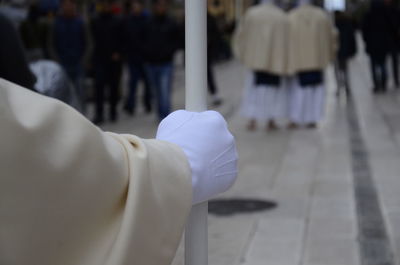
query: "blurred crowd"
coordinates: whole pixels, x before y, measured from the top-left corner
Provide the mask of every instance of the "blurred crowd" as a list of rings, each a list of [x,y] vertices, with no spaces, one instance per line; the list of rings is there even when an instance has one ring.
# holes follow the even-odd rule
[[[370,59],[371,76],[373,81],[372,93],[385,93],[388,88],[388,71],[387,66],[390,65],[394,87],[400,89],[399,76],[399,65],[398,56],[400,49],[400,10],[397,2],[390,0],[372,0],[367,8],[360,7],[352,12],[335,11],[335,24],[339,34],[339,42],[337,56],[336,70],[339,86],[345,87],[347,92],[349,91],[349,85],[347,69],[347,61],[357,53],[356,32],[359,28],[363,39],[366,52]],[[360,10],[364,10],[360,16]]]
[[[170,113],[175,54],[180,50],[184,50],[184,14],[182,6],[171,8],[171,0],[155,0],[151,1],[135,0],[122,1],[114,0],[81,1],[73,0],[60,0],[58,5],[44,8],[39,2],[29,2],[26,16],[0,5],[0,12],[11,17],[22,41],[25,55],[28,60],[30,74],[23,75],[25,68],[14,59],[12,64],[18,65],[19,72],[12,70],[7,58],[7,51],[1,60],[8,63],[7,71],[11,75],[17,75],[22,85],[65,101],[85,114],[88,101],[94,102],[93,121],[99,125],[106,120],[117,121],[119,108],[131,115],[137,114],[139,101],[147,113],[155,110],[160,120]],[[336,46],[335,58],[329,61],[335,63],[335,71],[338,83],[338,95],[343,90],[350,95],[348,62],[357,52],[357,30],[361,32],[370,61],[374,93],[384,93],[388,88],[388,75],[387,62],[390,57],[395,88],[399,88],[398,57],[400,46],[400,12],[397,4],[391,0],[373,0],[356,6],[349,3],[347,11],[335,11],[332,17],[325,11],[326,16],[336,28],[337,35],[335,40],[323,39],[327,44]],[[231,59],[230,37],[234,31],[240,31],[240,23],[237,28],[234,23],[223,23],[209,12],[207,16],[208,46],[208,87],[213,105],[218,105],[222,103],[215,80],[213,70],[214,61]],[[261,59],[268,52],[273,54],[273,63],[285,61],[286,53],[274,52],[267,42],[277,40],[275,35],[264,34],[269,26],[256,19],[258,25],[244,30],[254,33],[245,35],[252,44],[257,43],[257,49],[249,48],[256,61]],[[302,1],[277,1],[253,1],[257,3],[271,2],[285,14],[290,14],[300,6]],[[257,79],[271,81],[271,76],[258,75],[260,71],[270,73],[271,68],[254,66],[245,55],[236,54],[239,60],[245,59],[249,69],[254,70]],[[72,91],[68,97],[65,93],[51,91],[48,87],[67,87]],[[307,71],[322,71],[322,65],[318,65],[313,68],[298,69],[298,72]],[[253,7],[244,12],[241,22],[243,24]],[[127,87],[123,84],[122,74],[127,72],[128,80]],[[8,40],[4,40],[3,48],[8,41],[11,48],[19,45]],[[285,70],[278,70],[274,74],[286,76]],[[288,44],[283,41],[278,49],[284,49]],[[266,16],[273,16],[274,12],[270,11]],[[270,40],[262,40],[267,35]],[[331,28],[324,28],[327,33]],[[287,30],[283,27],[277,31]]]
[[[387,70],[386,64],[387,58],[390,58],[392,62],[392,70],[395,87],[399,90],[398,55],[400,48],[400,12],[398,6],[391,0],[378,1],[376,0],[371,3],[370,9],[367,12],[362,22],[361,28],[366,47],[366,51],[370,58],[371,64],[371,73],[374,85],[373,90],[374,93],[384,93],[387,89]]]
[[[57,12],[46,12],[36,1],[29,5],[27,18],[16,24],[31,68],[37,79],[37,83],[30,85],[39,90],[43,90],[40,85],[55,84],[50,80],[55,78],[58,64],[70,82],[77,101],[76,107],[85,114],[87,100],[93,100],[95,107],[93,122],[97,124],[103,123],[108,115],[109,120],[114,121],[118,119],[119,102],[127,114],[134,115],[137,110],[137,95],[142,95],[141,100],[144,111],[148,113],[155,109],[160,120],[167,116],[171,111],[171,98],[175,55],[178,50],[184,50],[184,12],[171,13],[169,1],[161,0],[152,1],[150,8],[146,8],[145,3],[141,0],[133,0],[125,2],[110,0],[80,3],[75,0],[61,0]],[[218,105],[222,103],[213,75],[212,64],[214,60],[227,59],[231,56],[229,45],[225,45],[221,28],[216,18],[208,13],[208,78],[209,90],[213,104]],[[128,73],[128,91],[123,94],[121,80],[125,68]],[[136,90],[140,87],[144,87],[141,93]]]

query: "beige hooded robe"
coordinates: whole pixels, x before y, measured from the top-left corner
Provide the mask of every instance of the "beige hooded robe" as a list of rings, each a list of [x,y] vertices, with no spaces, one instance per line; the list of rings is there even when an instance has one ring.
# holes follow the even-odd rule
[[[323,70],[334,60],[337,44],[336,31],[332,24],[328,15],[323,9],[307,4],[297,8],[290,12],[289,17],[290,28],[289,33],[288,67],[288,74],[295,74],[301,71],[308,71]]]
[[[70,107],[56,100],[42,96],[4,80],[0,80],[0,265],[166,265],[171,263],[180,240],[192,202],[191,173],[186,157],[179,147],[169,143],[155,140],[144,140],[132,135],[120,135],[103,132]]]
[[[261,4],[249,9],[242,20],[234,36],[234,51],[237,58],[248,68],[254,71],[263,71],[278,75],[283,75],[286,71],[288,36],[288,23],[286,14],[279,8],[272,4]]]

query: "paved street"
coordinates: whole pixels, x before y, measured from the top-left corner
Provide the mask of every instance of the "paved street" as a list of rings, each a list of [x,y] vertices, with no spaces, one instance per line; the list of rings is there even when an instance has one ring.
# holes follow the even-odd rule
[[[240,102],[242,95],[244,71],[237,62],[224,63],[216,67],[217,81],[225,103],[218,109],[227,119],[231,129],[237,140],[239,155],[239,177],[234,187],[220,198],[236,198],[270,200],[277,202],[277,207],[267,211],[226,216],[209,215],[209,265],[317,265],[400,264],[400,91],[390,91],[385,95],[374,96],[370,94],[371,86],[368,61],[363,54],[352,61],[350,66],[353,101],[348,101],[344,95],[337,99],[335,95],[335,85],[332,68],[328,72],[328,88],[326,114],[325,118],[317,130],[300,129],[295,131],[289,131],[283,128],[275,132],[266,132],[262,125],[254,132],[246,131],[246,120],[240,116]],[[133,118],[123,115],[117,124],[106,124],[103,129],[118,132],[133,133],[146,138],[154,137],[157,125],[156,116],[143,114],[140,109]],[[176,67],[173,102],[176,109],[184,107],[184,80],[182,67]],[[181,246],[174,264],[183,264],[183,250]]]

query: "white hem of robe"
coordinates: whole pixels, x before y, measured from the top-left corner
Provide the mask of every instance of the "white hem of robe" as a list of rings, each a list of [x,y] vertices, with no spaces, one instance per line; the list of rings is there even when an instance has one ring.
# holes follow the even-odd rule
[[[271,120],[283,119],[287,117],[287,101],[288,95],[287,90],[285,84],[285,78],[281,77],[281,84],[277,87],[273,86],[261,85],[254,85],[254,73],[249,70],[245,77],[244,99],[242,104],[242,108],[241,112],[242,116],[247,118],[256,120],[260,122],[267,122]]]
[[[300,86],[299,82],[297,78],[292,78],[292,81],[290,83],[290,88],[289,117],[292,122],[299,124],[303,124],[318,123],[322,118],[324,113],[325,101],[325,86],[324,84],[313,86],[304,87]]]

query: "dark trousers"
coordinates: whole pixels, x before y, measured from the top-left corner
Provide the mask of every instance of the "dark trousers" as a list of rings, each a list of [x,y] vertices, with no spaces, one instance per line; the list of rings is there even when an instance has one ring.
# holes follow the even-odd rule
[[[117,106],[119,95],[119,87],[122,65],[118,62],[98,62],[95,66],[95,109],[96,113],[95,114],[97,119],[104,119],[104,107],[105,99],[107,98],[110,105],[110,115],[111,119],[115,119],[117,116]]]
[[[143,63],[137,62],[129,62],[128,64],[130,77],[129,84],[129,91],[127,100],[125,106],[128,110],[134,111],[136,106],[136,98],[137,88],[138,82],[142,80],[144,85],[143,101],[146,111],[150,111],[151,107],[152,95],[150,86],[147,77],[145,73],[145,69]]]
[[[79,102],[77,103],[79,104],[78,109],[82,112],[84,113],[85,111],[86,94],[84,90],[82,82],[83,82],[84,74],[83,67],[79,63],[75,64],[65,63],[61,63],[68,77],[72,83],[74,87],[75,91],[74,91],[77,97]]]
[[[172,81],[173,67],[172,63],[164,63],[162,64],[149,64],[145,66],[147,76],[151,87],[154,94],[157,100],[158,111],[158,115],[160,120],[164,119],[170,112],[171,108],[171,95]]]
[[[211,61],[210,63],[210,59],[208,59],[207,62],[207,75],[208,89],[210,94],[213,95],[217,94],[217,89],[216,85],[213,71]]]
[[[394,80],[396,87],[399,87],[400,83],[399,84],[399,79],[398,58],[398,52],[396,51],[392,51],[390,54],[391,59],[392,63],[393,74]]]
[[[370,56],[371,64],[371,70],[374,86],[374,91],[386,91],[387,76],[386,61],[386,56]]]
[[[338,86],[338,88],[337,92],[339,93],[339,92],[343,87],[347,93],[350,89],[349,85],[348,74],[348,59],[342,58],[338,58],[337,63],[336,61],[335,69]]]

